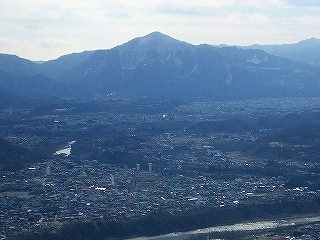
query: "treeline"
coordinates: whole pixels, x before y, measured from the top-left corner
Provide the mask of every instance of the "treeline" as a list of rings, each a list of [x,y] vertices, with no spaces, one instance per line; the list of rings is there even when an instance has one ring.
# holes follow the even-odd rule
[[[210,121],[200,122],[193,125],[188,128],[188,132],[196,134],[205,135],[212,133],[222,132],[233,133],[247,132],[254,131],[258,131],[261,129],[294,129],[301,126],[306,125],[315,125],[320,124],[320,111],[316,111],[312,112],[304,112],[297,114],[289,114],[282,116],[272,116],[274,115],[260,117],[256,118],[249,118],[245,117],[239,118],[233,118],[217,121]],[[299,136],[304,133],[301,128],[301,134],[298,132]],[[312,132],[309,133],[312,134]]]
[[[320,124],[307,124],[285,129],[274,133],[262,138],[255,142],[242,149],[242,151],[248,154],[252,155],[265,157],[275,159],[299,159],[302,161],[318,161],[320,154]],[[269,143],[274,142],[280,145],[277,146],[273,146]]]
[[[259,119],[229,119],[221,121],[205,122],[198,123],[192,126],[188,130],[192,133],[202,135],[207,135],[214,132],[238,133],[247,132],[256,132],[262,129],[273,129],[265,135],[253,142],[252,141],[240,140],[232,142],[219,142],[215,143],[215,146],[223,151],[240,151],[248,155],[272,159],[296,159],[309,162],[318,160],[320,156],[320,132],[319,111],[312,114],[303,114],[296,116],[296,120],[290,115],[272,118],[273,117],[267,117]]]
[[[83,222],[68,224],[64,225],[61,229],[56,232],[45,232],[31,235],[18,239],[31,240],[85,240],[122,239],[130,237],[145,236],[153,236],[173,232],[184,231],[220,225],[238,223],[244,221],[248,221],[278,217],[290,216],[294,214],[311,213],[320,212],[320,199],[306,201],[283,201],[276,203],[248,205],[243,205],[226,208],[210,208],[183,214],[177,214],[171,215],[159,213],[155,213],[140,219],[124,221],[114,221],[102,220],[90,222]]]

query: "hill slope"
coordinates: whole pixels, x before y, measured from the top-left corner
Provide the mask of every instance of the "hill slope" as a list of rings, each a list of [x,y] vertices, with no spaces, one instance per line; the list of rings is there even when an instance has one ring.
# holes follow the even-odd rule
[[[85,52],[78,53],[74,53],[65,55],[53,60],[50,60],[42,63],[38,65],[39,70],[42,74],[54,79],[57,79],[63,72],[76,66],[87,60],[94,51],[83,51]]]
[[[36,63],[33,62],[29,60],[18,57],[18,56],[6,54],[0,54],[0,71],[1,71],[9,75],[20,76],[30,76],[39,73],[39,69]]]
[[[17,146],[2,139],[0,139],[0,169],[5,170],[18,169],[22,167],[27,163],[35,162],[41,158],[40,156],[28,150],[21,147]]]
[[[57,82],[47,77],[40,74],[33,75],[27,76],[20,76],[10,75],[0,70],[0,83],[1,87],[0,92],[0,107],[13,106],[40,103],[60,101],[60,97],[67,91],[63,88],[63,84]]]

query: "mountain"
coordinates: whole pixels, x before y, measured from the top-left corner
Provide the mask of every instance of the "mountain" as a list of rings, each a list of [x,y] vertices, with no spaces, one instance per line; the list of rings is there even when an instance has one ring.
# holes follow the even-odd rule
[[[265,97],[318,96],[320,92],[320,68],[308,64],[289,60],[285,58],[275,56],[259,49],[245,49],[237,47],[216,47],[204,44],[194,45],[173,38],[159,32],[154,32],[144,36],[133,39],[126,43],[107,50],[88,51],[66,55],[54,60],[41,63],[36,63],[15,56],[2,54],[0,58],[0,82],[5,90],[6,95],[27,99],[37,98],[41,101],[47,97],[52,98],[91,98],[97,96],[105,96],[111,93],[116,93],[120,95],[136,97],[146,96],[158,98],[192,98],[197,97],[215,99],[227,99]],[[300,45],[311,46],[311,43],[300,43]],[[316,39],[313,46],[317,46]]]
[[[17,106],[21,106],[61,101],[60,98],[66,96],[67,90],[63,85],[63,84],[56,81],[49,77],[50,74],[39,67],[43,64],[38,64],[26,59],[24,59],[14,55],[0,54],[0,107]]]
[[[8,74],[0,69],[0,107],[17,106],[22,106],[32,104],[50,103],[57,102],[61,101],[60,98],[66,90],[63,88],[63,84],[57,82],[47,77],[40,74],[20,76]]]
[[[68,97],[68,90],[63,83],[56,81],[59,75],[68,69],[74,67],[87,59],[94,51],[86,51],[81,53],[75,53],[62,56],[57,59],[44,62],[33,62],[29,60],[18,57],[18,56],[6,54],[0,54],[0,107],[17,106],[25,106],[46,103],[53,103],[60,102],[62,98]]]
[[[155,32],[142,37],[134,39],[124,44],[108,50],[100,50],[93,53],[88,59],[72,69],[66,71],[61,75],[60,80],[70,85],[71,90],[76,88],[75,92],[84,96],[115,92],[137,96],[147,96],[167,98],[196,97],[221,98],[273,97],[315,95],[319,94],[319,70],[306,64],[296,63],[286,59],[268,54],[262,50],[244,49],[233,47],[215,47],[203,44],[196,46],[172,38],[159,32]]]
[[[65,55],[53,60],[51,60],[39,63],[38,68],[41,73],[51,78],[56,79],[65,71],[74,67],[87,60],[94,51],[83,51],[85,52],[78,53],[74,53]]]
[[[278,56],[292,60],[292,61],[305,63],[320,67],[320,39],[312,38],[310,39],[304,40],[297,43],[292,44],[274,45],[253,45],[243,48],[256,49],[260,49],[268,53],[273,55]]]
[[[152,33],[145,35],[147,36],[140,37],[133,39],[126,43],[120,46],[116,47],[124,51],[144,52],[144,53],[150,49],[156,49],[160,51],[177,50],[185,49],[187,47],[191,47],[192,45],[186,42],[177,40],[171,37],[160,32],[152,32]]]
[[[63,72],[76,66],[88,59],[89,57],[94,51],[85,51],[80,53],[74,53],[65,55],[53,60],[45,61],[41,61],[35,62],[19,57],[15,55],[4,54],[0,54],[0,71],[1,71],[9,75],[18,76],[30,76],[34,75],[41,74],[50,78],[55,79]]]
[[[29,60],[18,57],[18,56],[6,54],[0,54],[0,71],[1,71],[7,74],[17,76],[30,76],[39,73],[39,70],[37,64]]]

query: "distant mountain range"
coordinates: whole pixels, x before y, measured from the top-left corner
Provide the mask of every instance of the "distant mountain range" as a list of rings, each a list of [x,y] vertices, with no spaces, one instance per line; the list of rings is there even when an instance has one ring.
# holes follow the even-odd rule
[[[273,55],[282,57],[296,62],[300,62],[309,64],[320,67],[320,39],[312,38],[292,44],[274,45],[253,45],[246,47],[242,48],[249,49],[259,49]]]
[[[320,53],[319,40],[313,39],[290,45],[265,46],[255,45],[248,47],[217,47],[204,44],[200,45],[194,45],[174,39],[159,32],[154,32],[142,37],[136,38],[122,45],[106,50],[88,51],[66,55],[54,60],[37,63],[11,55],[0,54],[0,105],[19,103],[27,101],[36,102],[56,101],[65,98],[91,98],[95,96],[105,96],[114,93],[125,96],[139,97],[144,96],[160,98],[186,98],[195,97],[215,99],[227,99],[265,97],[312,96],[320,96]]]

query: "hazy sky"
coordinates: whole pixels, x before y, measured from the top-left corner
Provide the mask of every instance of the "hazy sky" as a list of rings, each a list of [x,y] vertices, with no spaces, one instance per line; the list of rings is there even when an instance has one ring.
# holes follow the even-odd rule
[[[170,0],[34,0],[0,0],[0,52],[14,54],[33,60],[43,60],[52,59],[64,54],[86,50],[110,48],[114,46],[125,42],[135,37],[145,35],[150,32],[160,31],[176,38],[195,44],[203,43],[216,44],[222,43],[248,45],[254,43],[278,43],[293,42],[312,37],[320,38],[320,0]]]

